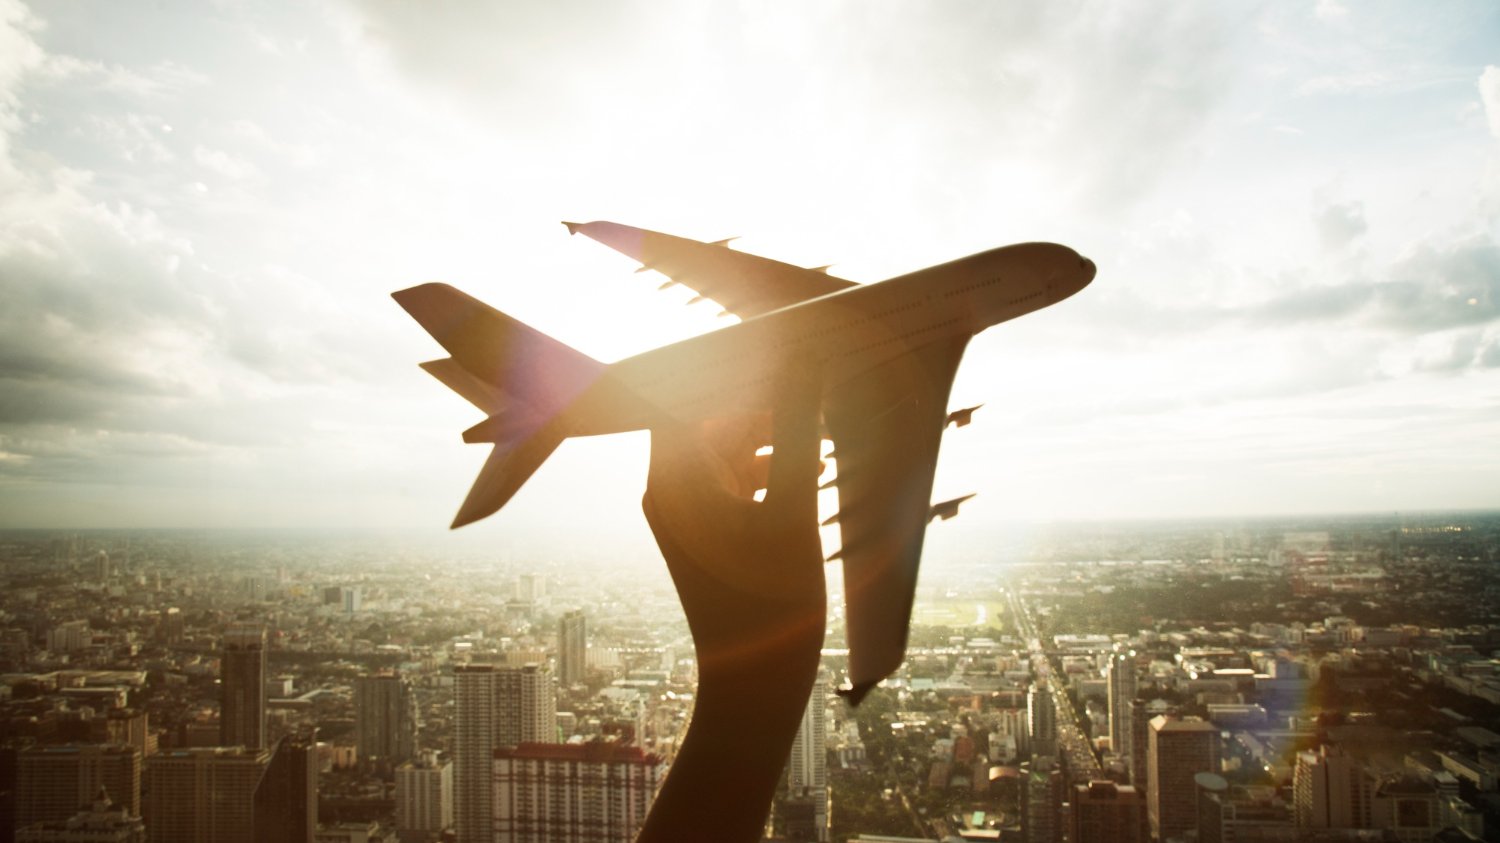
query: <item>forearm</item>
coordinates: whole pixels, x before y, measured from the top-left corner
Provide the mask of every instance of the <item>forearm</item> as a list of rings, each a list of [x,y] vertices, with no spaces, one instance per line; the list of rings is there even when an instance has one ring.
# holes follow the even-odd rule
[[[637,843],[682,840],[709,834],[718,841],[751,841],[761,840],[769,803],[775,791],[817,674],[823,631],[823,605],[803,605],[793,618],[784,612],[770,611],[780,622],[774,626],[761,622],[746,625],[744,636],[733,646],[699,647],[700,675],[691,725]],[[742,604],[715,615],[717,626],[730,624],[754,610]]]

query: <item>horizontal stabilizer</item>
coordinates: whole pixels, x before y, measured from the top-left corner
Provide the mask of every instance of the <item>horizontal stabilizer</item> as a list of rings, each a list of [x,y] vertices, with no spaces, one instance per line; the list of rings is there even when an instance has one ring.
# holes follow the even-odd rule
[[[422,369],[427,372],[481,410],[492,414],[501,411],[507,404],[503,393],[480,380],[467,371],[452,357],[420,363]]]
[[[496,444],[461,507],[451,526],[454,530],[495,513],[508,502],[536,470],[558,447],[563,438],[554,425],[550,424],[526,439],[512,444]]]
[[[544,416],[560,412],[599,377],[605,365],[446,284],[430,283],[392,293],[393,298],[446,349],[462,369],[483,385],[531,407]],[[443,377],[452,374],[451,367],[441,363],[435,375],[468,399],[468,395]]]
[[[445,284],[431,283],[392,293],[393,298],[453,356],[424,363],[421,367],[488,415],[486,419],[463,433],[465,442],[495,444],[453,523],[455,529],[499,511],[560,444],[570,423],[566,414],[577,398],[600,378],[607,366]]]
[[[498,412],[463,432],[463,440],[469,444],[492,443],[502,444],[513,442],[532,433],[540,427],[541,421],[534,416],[521,412]]]

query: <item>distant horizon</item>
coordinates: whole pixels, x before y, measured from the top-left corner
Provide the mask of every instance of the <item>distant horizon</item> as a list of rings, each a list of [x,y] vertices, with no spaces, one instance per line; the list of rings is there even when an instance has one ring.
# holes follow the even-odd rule
[[[1288,512],[1235,515],[1135,516],[1036,520],[1008,520],[995,523],[1002,527],[1036,527],[1085,525],[1188,524],[1203,522],[1236,521],[1263,522],[1291,521],[1404,519],[1408,518],[1435,519],[1452,516],[1500,516],[1500,507],[1476,507],[1405,510],[1358,510],[1299,513]],[[414,525],[387,526],[365,525],[336,525],[314,526],[305,525],[169,526],[37,526],[0,525],[0,533],[39,532],[193,532],[197,531],[258,533],[273,532],[296,533],[338,533],[477,536],[480,531],[451,530],[441,525],[429,527]],[[485,534],[484,539],[497,538]]]

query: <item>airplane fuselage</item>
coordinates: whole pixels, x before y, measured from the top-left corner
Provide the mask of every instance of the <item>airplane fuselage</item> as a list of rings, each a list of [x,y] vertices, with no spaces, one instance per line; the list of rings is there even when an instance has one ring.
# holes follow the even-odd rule
[[[768,410],[777,380],[801,369],[820,367],[825,387],[831,388],[861,372],[935,342],[974,335],[984,329],[1060,301],[1086,286],[1094,274],[1094,265],[1066,246],[1043,243],[1028,243],[998,248],[873,284],[854,287],[773,311],[719,330],[662,347],[617,362],[573,404],[564,423],[570,435],[593,435],[648,428],[664,420],[689,421]]]

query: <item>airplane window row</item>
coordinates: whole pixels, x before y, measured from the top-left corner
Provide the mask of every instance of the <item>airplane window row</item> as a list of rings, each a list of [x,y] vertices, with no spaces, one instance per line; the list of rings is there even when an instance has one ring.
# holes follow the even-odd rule
[[[777,350],[789,345],[799,346],[813,339],[819,339],[833,333],[846,331],[866,323],[920,307],[923,303],[913,301],[831,326],[820,327],[806,334],[793,338],[785,338],[776,344]],[[839,357],[846,357],[952,325],[962,321],[962,317],[953,317],[921,327],[911,329],[899,335],[893,334],[878,341],[841,352]],[[957,290],[948,291],[946,295],[951,296],[970,290],[999,283],[1004,278],[998,276]],[[681,376],[677,373],[659,375],[642,385],[650,387],[667,380],[676,380]],[[1014,305],[1042,294],[1039,290],[1011,300],[1007,305]],[[720,357],[710,364],[713,368],[723,367],[730,361],[730,357]],[[743,388],[752,384],[738,384],[731,388],[718,390],[714,393]],[[766,379],[762,378],[752,383],[758,384]],[[711,400],[707,396],[700,401]]]
[[[945,295],[950,298],[954,296],[969,292],[984,287],[991,286],[1004,280],[1004,276],[997,276],[992,278],[971,284],[964,287],[949,290]]]
[[[896,342],[908,339],[916,335],[940,329],[963,321],[961,317],[954,317],[925,326],[909,330],[901,334],[889,336],[879,341],[865,345],[859,348],[847,350],[840,356],[849,356]]]

